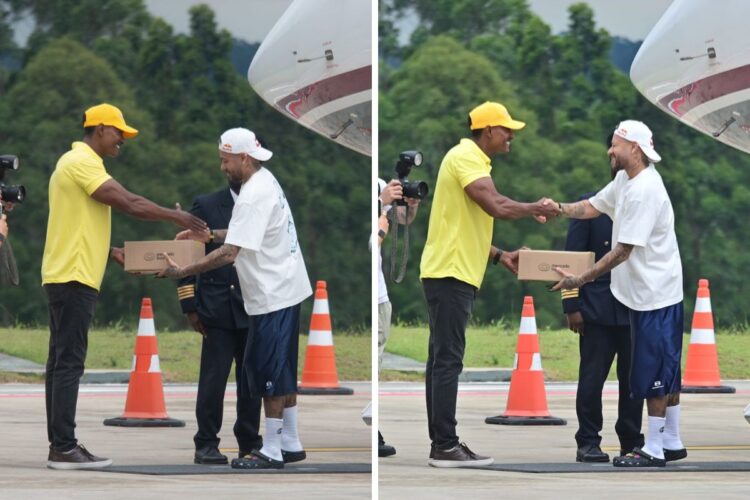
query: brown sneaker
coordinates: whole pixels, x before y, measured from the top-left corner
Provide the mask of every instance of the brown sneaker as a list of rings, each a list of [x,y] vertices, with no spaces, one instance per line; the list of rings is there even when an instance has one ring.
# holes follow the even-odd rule
[[[79,469],[95,469],[107,467],[112,464],[112,459],[97,457],[92,454],[81,445],[78,445],[70,451],[65,452],[61,452],[50,449],[47,466],[52,469],[70,470]]]
[[[428,462],[429,466],[444,468],[450,468],[472,466],[483,466],[490,465],[494,462],[493,458],[478,455],[472,452],[465,443],[461,443],[448,450],[440,450],[435,448]]]

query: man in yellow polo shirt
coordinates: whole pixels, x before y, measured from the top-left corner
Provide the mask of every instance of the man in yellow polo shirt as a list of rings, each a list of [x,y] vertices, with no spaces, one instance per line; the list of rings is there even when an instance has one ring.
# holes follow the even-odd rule
[[[427,239],[421,261],[421,277],[428,308],[430,332],[426,370],[426,396],[429,434],[432,443],[428,463],[435,467],[454,467],[491,464],[494,459],[474,454],[457,436],[455,415],[459,375],[462,371],[466,329],[477,290],[481,285],[489,256],[494,265],[500,262],[513,272],[517,272],[518,251],[504,252],[491,245],[494,218],[515,219],[531,215],[541,222],[558,214],[558,208],[544,202],[544,198],[534,203],[520,203],[498,193],[490,176],[492,155],[508,153],[515,131],[524,127],[525,123],[513,120],[504,105],[493,102],[486,102],[470,111],[468,122],[472,137],[463,139],[445,155],[439,170],[430,216]]]
[[[72,148],[59,159],[49,183],[49,203],[50,209],[42,267],[42,282],[48,297],[50,328],[49,354],[46,366],[46,398],[47,430],[50,446],[47,466],[56,469],[81,469],[107,467],[112,460],[94,456],[78,443],[75,437],[75,417],[80,378],[83,373],[90,325],[108,256],[123,264],[123,249],[110,249],[111,207],[140,219],[170,221],[183,228],[205,231],[206,225],[203,221],[180,209],[163,208],[147,199],[128,191],[108,174],[102,156],[116,157],[125,139],[135,137],[139,131],[127,125],[120,110],[110,104],[100,104],[86,110],[83,117],[84,139],[73,143]]]

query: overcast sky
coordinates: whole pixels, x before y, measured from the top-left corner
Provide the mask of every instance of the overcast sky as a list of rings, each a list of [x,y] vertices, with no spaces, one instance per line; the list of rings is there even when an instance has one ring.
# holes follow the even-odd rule
[[[250,42],[261,41],[284,11],[291,4],[292,0],[143,0],[151,13],[163,18],[172,25],[177,32],[186,33],[189,28],[189,7],[199,3],[207,4],[214,10],[219,26],[230,31],[234,37]],[[585,0],[593,8],[597,26],[606,28],[611,34],[635,40],[642,40],[670,4],[672,0],[628,0],[624,2],[617,2],[613,0]],[[527,0],[532,9],[552,27],[553,34],[567,30],[568,17],[567,12],[568,5],[582,0]],[[14,27],[17,42],[23,44],[31,29],[30,23],[23,23]],[[413,28],[414,21],[405,20],[402,32]],[[408,41],[408,32],[404,37]]]
[[[671,0],[628,0],[624,2],[609,0],[584,0],[593,9],[597,27],[603,27],[613,35],[624,37],[634,41],[643,40],[648,33],[671,3]],[[553,33],[558,33],[567,30],[568,18],[567,8],[572,4],[582,0],[527,0],[531,8],[535,12],[551,26]]]
[[[191,6],[200,3],[208,4],[215,11],[217,21],[220,27],[228,29],[235,37],[250,42],[261,41],[292,0],[145,0],[150,12],[163,18],[173,25],[176,31],[184,33],[188,31],[189,25],[188,11]],[[617,35],[634,40],[642,40],[670,4],[672,0],[628,0],[624,3],[611,0],[585,0],[593,8],[597,26],[605,28],[613,35]],[[568,20],[567,7],[582,0],[527,0],[532,9],[552,27],[553,33],[558,33],[567,29]]]

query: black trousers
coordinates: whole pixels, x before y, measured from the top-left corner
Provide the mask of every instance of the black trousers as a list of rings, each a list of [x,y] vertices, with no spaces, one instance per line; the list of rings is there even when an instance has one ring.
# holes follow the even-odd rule
[[[643,446],[644,437],[641,431],[643,399],[635,400],[630,399],[629,377],[631,361],[630,326],[608,326],[586,323],[584,332],[579,341],[580,360],[578,389],[576,396],[576,409],[579,425],[575,436],[578,447],[601,444],[600,432],[603,424],[602,407],[602,395],[603,387],[611,367],[615,354],[617,355],[617,374],[619,385],[618,418],[615,427],[620,443],[620,449],[629,450],[636,446]]]
[[[196,408],[198,430],[194,437],[196,449],[208,446],[218,446],[220,441],[218,434],[222,426],[224,406],[224,396],[233,360],[235,364],[235,376],[237,387],[236,419],[234,427],[234,431],[240,450],[246,451],[262,448],[262,439],[259,434],[261,398],[250,398],[244,381],[243,358],[248,338],[248,328],[229,330],[206,327],[207,336],[202,343],[201,360]]]
[[[463,367],[463,359],[465,348],[465,332],[471,313],[476,293],[476,288],[464,282],[451,278],[423,279],[423,288],[428,307],[430,333],[425,377],[426,391],[426,400],[429,436],[433,445],[439,450],[449,449],[457,445],[459,441],[456,431],[456,404],[458,388],[458,379]]]
[[[75,419],[80,380],[83,373],[88,341],[88,331],[94,314],[98,293],[95,289],[77,282],[44,285],[48,298],[50,333],[48,357],[45,376],[45,396],[48,440],[53,448],[58,451],[69,451],[77,445],[75,434]]]

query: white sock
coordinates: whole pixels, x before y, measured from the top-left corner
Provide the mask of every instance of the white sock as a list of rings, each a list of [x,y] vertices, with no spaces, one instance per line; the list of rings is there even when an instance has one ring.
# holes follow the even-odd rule
[[[296,405],[292,407],[284,408],[283,413],[283,428],[281,436],[281,449],[288,451],[302,451],[303,449],[302,445],[299,439],[297,424],[298,411]]]
[[[265,418],[266,428],[266,434],[263,438],[263,446],[260,451],[265,455],[276,460],[282,461],[281,448],[281,439],[283,420],[274,418]]]
[[[666,410],[666,421],[663,436],[663,445],[664,449],[675,450],[679,450],[685,448],[680,438],[679,431],[680,405],[668,406]]]
[[[665,417],[648,416],[648,430],[643,451],[647,453],[653,457],[662,459],[664,458],[663,447],[663,436],[666,419]]]

